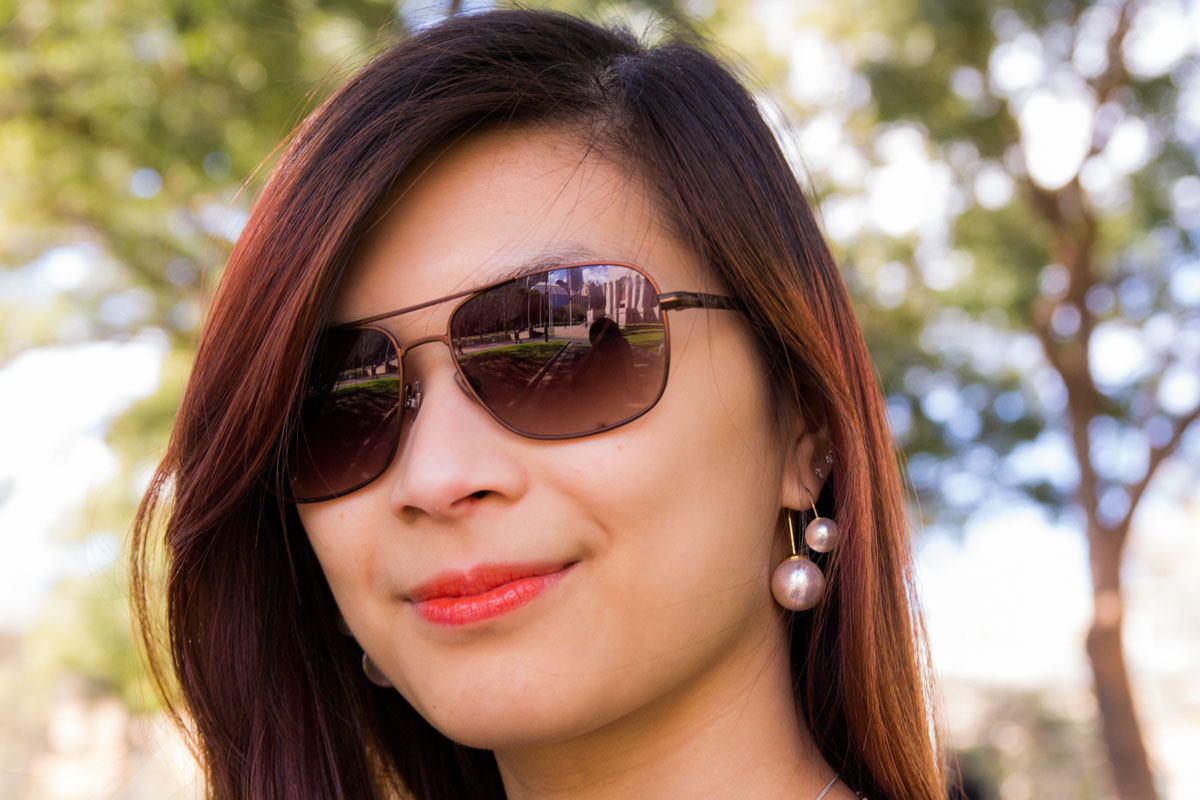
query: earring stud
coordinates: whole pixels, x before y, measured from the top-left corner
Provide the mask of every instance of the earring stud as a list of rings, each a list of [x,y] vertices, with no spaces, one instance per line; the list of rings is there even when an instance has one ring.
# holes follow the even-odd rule
[[[832,448],[827,448],[822,457],[813,460],[812,465],[812,469],[816,477],[823,480],[832,470],[834,461]]]

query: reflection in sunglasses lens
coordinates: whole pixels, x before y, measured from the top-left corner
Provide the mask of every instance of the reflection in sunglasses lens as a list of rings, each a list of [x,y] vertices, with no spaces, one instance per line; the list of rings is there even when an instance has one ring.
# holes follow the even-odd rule
[[[465,379],[488,409],[508,426],[527,435],[557,437],[580,435],[606,429],[636,417],[655,403],[665,384],[667,363],[665,326],[656,291],[646,276],[626,266],[590,265],[552,270],[505,283],[466,301],[454,314],[451,324],[452,349]]]
[[[454,312],[450,326],[451,348],[466,383],[495,417],[520,434],[552,438],[578,436],[614,427],[643,413],[659,399],[667,377],[666,329],[657,294],[649,279],[633,268],[614,265],[586,265],[552,270],[507,282],[468,299]],[[369,329],[330,330],[321,337],[302,404],[297,431],[289,451],[288,466],[292,490],[297,501],[319,500],[349,491],[376,479],[389,465],[400,436],[401,365],[391,340],[381,331]]]
[[[399,432],[398,402],[400,383],[399,363],[395,350],[387,336],[375,330],[330,331],[322,337],[302,404],[298,429],[289,453],[289,471],[293,494],[300,500],[318,499],[349,490],[370,481],[386,469],[394,452]]]

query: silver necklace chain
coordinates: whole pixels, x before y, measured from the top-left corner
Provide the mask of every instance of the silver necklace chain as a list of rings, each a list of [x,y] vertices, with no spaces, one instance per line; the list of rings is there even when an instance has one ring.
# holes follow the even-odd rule
[[[834,785],[839,779],[839,775],[835,775],[833,778],[826,786],[817,796],[814,800],[822,800]]]

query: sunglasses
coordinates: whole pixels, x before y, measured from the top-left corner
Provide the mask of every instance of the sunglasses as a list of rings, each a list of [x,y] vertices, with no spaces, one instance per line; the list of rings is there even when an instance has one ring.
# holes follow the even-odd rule
[[[423,398],[419,381],[406,382],[403,364],[406,353],[423,344],[440,342],[450,347],[460,387],[505,428],[527,439],[570,439],[600,433],[627,424],[653,408],[665,389],[669,364],[669,333],[665,312],[690,308],[736,309],[734,298],[693,292],[660,293],[652,278],[638,267],[616,263],[588,263],[541,269],[491,285],[330,328],[319,335],[287,461],[291,498],[298,503],[327,500],[353,492],[378,478],[389,467],[399,444],[403,416],[416,414]],[[380,321],[456,299],[444,335],[416,339],[402,348]]]

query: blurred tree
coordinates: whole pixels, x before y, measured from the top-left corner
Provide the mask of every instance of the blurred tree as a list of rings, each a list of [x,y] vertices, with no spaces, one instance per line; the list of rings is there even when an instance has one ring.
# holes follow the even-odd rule
[[[51,293],[15,290],[0,299],[0,364],[20,349],[45,343],[120,336],[154,325],[186,343],[198,320],[202,269],[219,262],[239,231],[247,200],[232,200],[245,175],[252,191],[263,176],[254,169],[338,76],[349,72],[378,46],[378,34],[395,25],[394,4],[383,0],[334,0],[200,4],[185,0],[131,0],[99,3],[85,0],[0,0],[0,255],[0,269],[20,272],[26,283],[50,284]]]
[[[1054,707],[1063,704],[1051,693],[986,690],[974,701],[982,705],[974,735],[951,758],[957,768],[964,790],[962,800],[998,800],[1015,797],[1052,797],[1058,800],[1098,800],[1106,796],[1102,754],[1093,721],[1076,719]]]
[[[1200,415],[1200,179],[1196,178],[1200,131],[1200,70],[1194,57],[1196,12],[1173,2],[1012,2],[903,0],[889,3],[853,2],[813,10],[782,3],[759,3],[761,67],[769,80],[781,86],[794,124],[779,122],[798,141],[801,165],[813,168],[828,230],[840,248],[889,401],[896,435],[909,456],[910,475],[927,518],[945,529],[995,505],[1030,499],[1083,528],[1090,552],[1094,615],[1087,641],[1104,742],[1118,796],[1130,800],[1157,797],[1122,650],[1121,561],[1138,506],[1164,462],[1181,454],[1193,471],[1200,459],[1195,422]],[[736,19],[729,9],[712,19]]]

